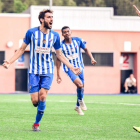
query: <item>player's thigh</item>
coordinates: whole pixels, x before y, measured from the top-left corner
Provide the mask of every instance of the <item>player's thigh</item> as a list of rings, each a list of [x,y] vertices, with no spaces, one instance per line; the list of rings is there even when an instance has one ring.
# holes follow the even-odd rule
[[[80,80],[81,80],[83,85],[84,85],[85,81],[84,80],[84,75],[83,70],[78,76]]]
[[[28,79],[28,83],[29,93],[34,93],[39,92],[39,86],[40,78],[38,74],[31,74],[29,73]],[[36,95],[35,93],[34,97]]]
[[[82,88],[83,86],[82,82],[79,77],[79,75],[75,75],[70,69],[67,73],[67,74],[75,85],[79,88]]]
[[[46,98],[46,96],[48,92],[51,87],[51,86],[53,79],[53,74],[49,74],[46,76],[40,76],[40,95],[39,96],[40,100],[45,100]]]
[[[39,92],[33,92],[35,93],[30,93],[31,98],[32,100],[33,105],[34,104],[38,103],[39,99]]]
[[[73,82],[78,88],[83,88],[83,86],[84,86],[82,82],[79,78],[80,77],[76,78]]]

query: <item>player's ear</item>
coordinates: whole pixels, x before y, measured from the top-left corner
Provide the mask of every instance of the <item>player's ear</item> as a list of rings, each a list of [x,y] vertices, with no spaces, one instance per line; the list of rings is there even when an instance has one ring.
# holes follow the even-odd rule
[[[43,24],[44,20],[42,17],[40,20]]]

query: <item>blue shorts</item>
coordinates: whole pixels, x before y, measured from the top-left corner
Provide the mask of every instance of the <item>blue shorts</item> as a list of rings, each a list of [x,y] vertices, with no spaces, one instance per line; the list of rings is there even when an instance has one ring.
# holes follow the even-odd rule
[[[68,75],[72,81],[72,82],[77,78],[79,78],[82,82],[83,86],[84,84],[84,75],[83,71],[78,75],[76,75],[70,70],[69,69],[67,73]]]
[[[41,75],[37,74],[33,74],[29,73],[28,82],[29,93],[32,93],[37,92],[42,88],[46,89],[50,89],[51,87],[51,86],[53,79],[53,74]]]

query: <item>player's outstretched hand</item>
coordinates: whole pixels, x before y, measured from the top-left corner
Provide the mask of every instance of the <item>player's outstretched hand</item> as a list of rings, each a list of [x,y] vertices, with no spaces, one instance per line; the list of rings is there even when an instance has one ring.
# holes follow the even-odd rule
[[[57,82],[59,85],[62,81],[61,77],[59,76],[57,76]]]
[[[75,68],[71,69],[72,71],[75,75],[79,75],[81,73],[80,68],[77,68],[73,67]]]
[[[6,60],[4,60],[3,67],[7,69],[9,68],[10,64],[10,62]]]
[[[91,64],[95,65],[97,62],[93,59],[92,61],[91,59]]]
[[[138,15],[139,16],[140,16],[140,12],[136,6],[134,5],[132,6],[135,8],[136,12]]]

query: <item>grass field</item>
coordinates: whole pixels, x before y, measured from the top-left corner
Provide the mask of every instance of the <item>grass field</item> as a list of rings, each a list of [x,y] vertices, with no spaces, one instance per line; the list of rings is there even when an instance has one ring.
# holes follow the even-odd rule
[[[138,95],[85,95],[84,99],[88,109],[83,116],[78,115],[74,110],[76,98],[76,95],[48,95],[47,100],[47,104],[44,116],[40,124],[41,132],[35,132],[31,131],[31,127],[34,122],[36,114],[36,110],[31,103],[29,94],[23,95],[18,95],[0,95],[0,140],[140,140],[140,134],[132,129],[133,125],[140,126],[140,96]]]

